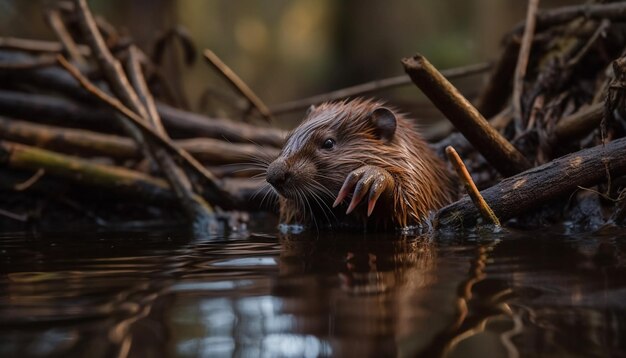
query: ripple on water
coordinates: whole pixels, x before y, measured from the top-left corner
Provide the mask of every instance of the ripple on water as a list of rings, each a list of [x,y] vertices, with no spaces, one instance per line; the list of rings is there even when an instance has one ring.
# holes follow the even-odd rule
[[[545,231],[528,233],[503,232],[496,234],[447,237],[441,240],[388,236],[335,234],[276,238],[274,234],[245,237],[193,239],[181,233],[110,233],[67,235],[0,234],[0,356],[114,356],[127,351],[132,356],[330,356],[441,355],[444,351],[453,356],[626,355],[626,289],[625,234],[617,232],[583,236],[566,235]]]

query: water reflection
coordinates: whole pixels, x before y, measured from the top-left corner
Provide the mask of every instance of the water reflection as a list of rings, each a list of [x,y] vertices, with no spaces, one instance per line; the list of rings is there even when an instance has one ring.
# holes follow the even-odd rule
[[[184,234],[94,234],[79,238],[63,235],[36,237],[29,235],[0,237],[0,356],[87,356],[91,357],[128,356],[383,356],[410,355],[433,356],[532,356],[540,354],[561,355],[618,355],[626,353],[623,321],[626,293],[623,234],[619,232],[603,232],[591,237],[564,236],[547,232],[530,235],[510,233],[431,239],[411,237],[361,235],[276,237],[264,234],[232,239],[191,240]]]

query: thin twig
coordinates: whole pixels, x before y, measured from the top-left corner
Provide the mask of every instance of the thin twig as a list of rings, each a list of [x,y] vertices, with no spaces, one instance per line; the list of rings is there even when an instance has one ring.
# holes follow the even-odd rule
[[[530,164],[520,152],[497,131],[493,128],[471,103],[465,98],[460,93],[424,56],[418,54],[414,57],[402,59],[406,71],[414,82],[433,103],[485,158],[495,168],[506,177],[530,168]]]
[[[70,34],[63,20],[60,8],[52,9],[47,12],[47,19],[50,26],[56,34],[59,40],[72,61],[80,65],[85,65],[86,61],[80,52],[79,47]]]
[[[145,107],[151,124],[157,132],[165,137],[169,137],[167,134],[160,117],[157,111],[153,96],[151,94],[148,88],[142,71],[140,58],[141,54],[139,50],[134,44],[129,47],[127,67],[130,76],[130,80],[140,100]]]
[[[569,60],[566,65],[568,67],[572,67],[576,65],[588,52],[598,39],[601,36],[605,36],[606,30],[610,27],[611,23],[609,19],[603,19],[598,26],[592,35],[582,48],[578,51],[576,55]]]
[[[147,114],[145,109],[142,105],[134,91],[130,90],[131,87],[120,63],[111,53],[98,29],[97,25],[92,14],[87,5],[86,0],[75,0],[76,10],[78,17],[78,21],[86,40],[92,50],[97,61],[104,76],[108,81],[114,94],[119,98],[124,105],[136,113],[142,118],[147,118]]]
[[[42,178],[45,173],[44,169],[40,168],[32,176],[25,181],[20,183],[15,184],[13,188],[14,188],[15,191],[25,191],[36,183]]]
[[[496,226],[500,226],[500,221],[479,192],[466,167],[462,160],[456,151],[451,145],[446,148],[446,153],[459,178],[463,183],[469,196],[476,207],[480,212],[484,219],[488,220]]]
[[[518,135],[524,130],[525,122],[522,105],[522,97],[524,85],[524,81],[526,73],[535,30],[536,18],[539,2],[539,0],[528,0],[528,6],[525,26],[520,49],[518,56],[517,64],[515,70],[513,90],[512,100],[513,106],[513,116]]]
[[[208,48],[203,52],[205,57],[211,66],[221,74],[232,86],[236,90],[249,101],[250,104],[255,107],[262,117],[269,121],[273,119],[270,111],[266,105],[261,100],[240,77],[235,74],[226,64],[222,62],[220,58],[210,50]]]
[[[16,221],[24,222],[28,221],[28,215],[26,214],[18,214],[8,211],[9,210],[0,209],[0,215],[12,219]]]
[[[410,77],[406,75],[403,75],[376,80],[314,96],[309,97],[284,103],[270,107],[270,111],[275,115],[287,113],[307,108],[312,105],[315,105],[324,102],[362,95],[377,91],[389,89],[407,85],[412,83]],[[455,79],[483,73],[491,69],[492,65],[489,61],[475,64],[442,70],[441,72],[447,79]]]
[[[0,71],[9,71],[30,70],[47,67],[55,66],[57,63],[55,55],[43,55],[33,60],[24,61],[16,62],[12,62],[0,61]]]
[[[25,39],[9,37],[0,37],[0,49],[18,50],[21,51],[37,53],[62,53],[64,49],[63,45],[61,43],[54,41],[49,41]],[[84,55],[88,55],[90,52],[89,48],[85,46],[79,46],[78,51]]]

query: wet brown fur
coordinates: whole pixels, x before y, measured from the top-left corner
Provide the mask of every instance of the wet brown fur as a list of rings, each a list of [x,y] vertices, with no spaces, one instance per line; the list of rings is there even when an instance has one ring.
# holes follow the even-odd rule
[[[348,225],[366,221],[378,226],[402,228],[423,223],[430,211],[435,210],[451,202],[455,194],[450,176],[443,163],[433,152],[417,132],[412,123],[394,111],[397,125],[393,139],[387,144],[377,137],[376,128],[370,123],[370,114],[384,104],[372,100],[356,99],[354,100],[322,104],[311,111],[303,122],[290,134],[278,160],[285,160],[294,180],[285,190],[279,201],[281,222],[285,224],[316,224],[323,222],[331,226]],[[367,196],[352,215],[344,215],[349,198],[336,209],[329,209],[349,173],[366,164],[386,169],[395,180],[392,197],[380,198],[371,217],[367,218],[365,212]],[[326,138],[335,138],[336,147],[327,151],[319,148]]]

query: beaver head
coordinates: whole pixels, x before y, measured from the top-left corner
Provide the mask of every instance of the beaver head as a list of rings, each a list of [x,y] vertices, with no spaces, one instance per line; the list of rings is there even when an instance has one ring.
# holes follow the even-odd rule
[[[281,216],[283,220],[306,221],[322,215],[328,219],[332,216],[337,220],[337,213],[331,207],[335,199],[344,199],[346,183],[362,168],[366,167],[371,177],[353,183],[355,197],[361,184],[367,185],[379,182],[378,193],[369,192],[370,203],[367,210],[354,210],[358,214],[372,214],[373,206],[371,198],[375,204],[382,192],[389,194],[380,197],[386,204],[377,205],[377,218],[403,226],[421,220],[428,211],[450,200],[449,180],[442,164],[414,129],[411,123],[391,109],[376,101],[358,99],[324,104],[310,110],[305,119],[288,137],[280,155],[267,168],[266,179],[281,197]],[[357,206],[351,202],[348,214]]]

